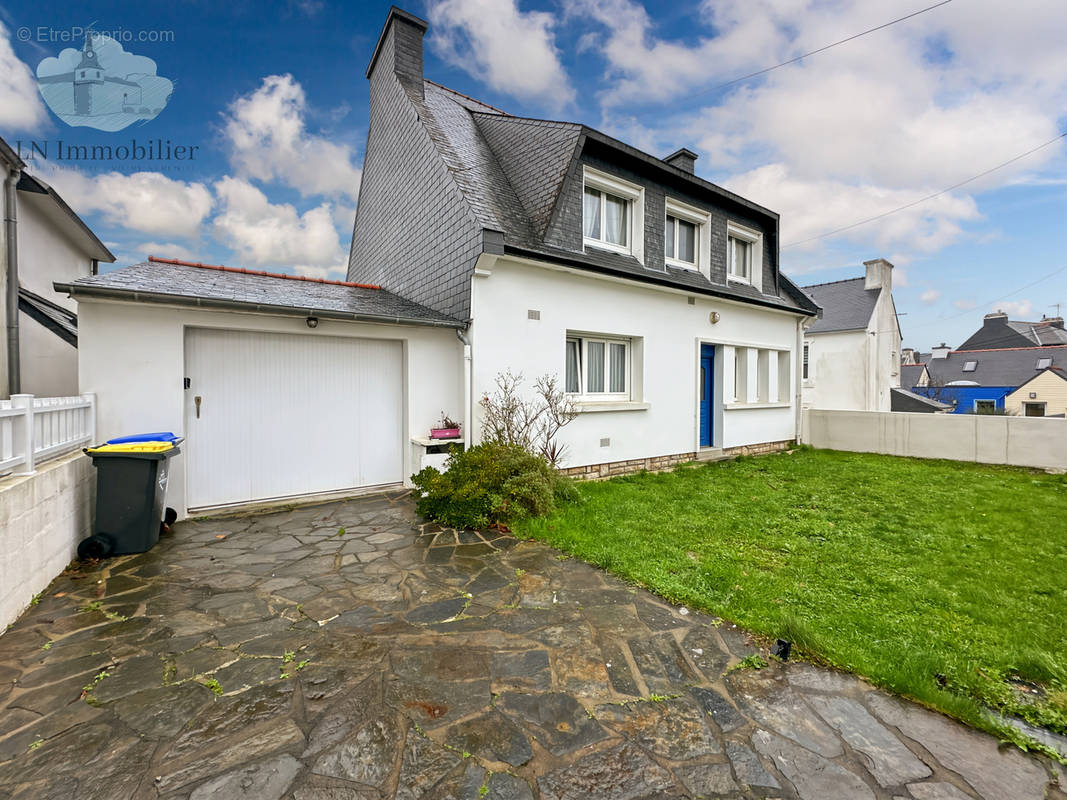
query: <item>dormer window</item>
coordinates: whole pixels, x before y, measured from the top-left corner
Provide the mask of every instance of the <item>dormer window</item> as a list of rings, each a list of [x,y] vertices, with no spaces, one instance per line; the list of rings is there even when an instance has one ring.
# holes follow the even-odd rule
[[[728,221],[727,228],[727,275],[728,281],[749,284],[762,291],[762,234],[758,231]]]
[[[664,252],[666,265],[671,266],[702,271],[706,275],[711,274],[708,265],[708,254],[710,250],[710,232],[709,215],[706,211],[680,202],[668,196],[665,202]]]
[[[644,192],[641,187],[600,171],[585,166],[584,175],[583,214],[583,238],[585,247],[607,250],[634,256],[639,260],[643,260],[643,202]]]

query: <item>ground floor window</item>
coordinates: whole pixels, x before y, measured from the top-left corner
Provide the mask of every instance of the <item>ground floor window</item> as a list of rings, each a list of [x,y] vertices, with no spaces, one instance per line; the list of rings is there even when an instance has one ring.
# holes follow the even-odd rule
[[[995,413],[996,409],[996,402],[993,400],[974,400],[974,410],[976,414],[991,415]]]
[[[571,334],[566,339],[565,389],[568,393],[599,400],[628,398],[630,390],[631,358],[631,343],[629,339]]]
[[[1028,402],[1023,404],[1024,415],[1032,417],[1041,417],[1045,416],[1045,410],[1046,404],[1042,402]]]

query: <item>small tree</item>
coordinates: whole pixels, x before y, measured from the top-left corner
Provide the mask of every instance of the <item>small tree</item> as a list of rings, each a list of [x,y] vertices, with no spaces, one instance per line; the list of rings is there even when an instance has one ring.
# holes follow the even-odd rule
[[[557,441],[557,437],[560,430],[576,418],[578,409],[560,385],[557,376],[545,374],[535,381],[533,399],[523,398],[521,391],[523,377],[521,373],[517,375],[507,370],[496,377],[496,391],[483,397],[479,404],[483,411],[482,434],[485,441],[519,446],[530,453],[541,456],[555,468],[561,463],[567,447]]]

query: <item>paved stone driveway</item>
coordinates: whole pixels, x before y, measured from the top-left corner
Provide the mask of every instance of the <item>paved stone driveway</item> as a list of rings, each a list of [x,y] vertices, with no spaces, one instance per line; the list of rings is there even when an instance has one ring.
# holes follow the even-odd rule
[[[1065,798],[1052,779],[1063,772],[932,713],[889,697],[852,678],[800,664],[722,674],[754,649],[739,630],[696,613],[686,613],[539,544],[414,526],[410,499],[399,494],[257,516],[183,523],[152,552],[68,572],[0,640],[0,798],[220,798],[360,800],[367,798],[601,798],[613,800],[668,797],[905,798],[920,800]]]

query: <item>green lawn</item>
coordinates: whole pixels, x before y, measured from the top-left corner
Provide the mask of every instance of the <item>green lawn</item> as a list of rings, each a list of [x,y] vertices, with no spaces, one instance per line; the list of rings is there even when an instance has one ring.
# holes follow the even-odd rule
[[[645,474],[580,485],[581,500],[545,517],[516,524],[516,530],[609,570],[674,601],[711,612],[761,634],[790,639],[807,656],[865,676],[883,687],[912,697],[985,729],[997,728],[982,711],[984,707],[1013,712],[1059,732],[1067,733],[1067,478],[1014,468],[804,449],[795,452],[677,469],[673,473]]]

